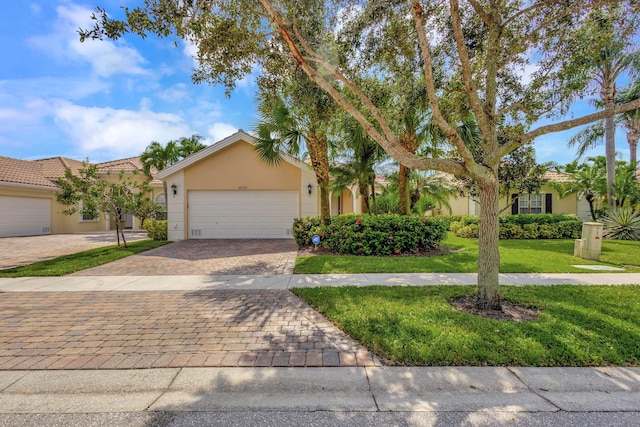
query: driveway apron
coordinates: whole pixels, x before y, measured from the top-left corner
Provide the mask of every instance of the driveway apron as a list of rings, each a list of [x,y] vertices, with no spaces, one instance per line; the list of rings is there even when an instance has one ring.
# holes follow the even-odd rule
[[[294,239],[215,239],[213,240],[184,240],[100,266],[80,271],[72,275],[79,276],[142,276],[175,275],[263,275],[292,274],[297,253],[297,248]]]
[[[0,270],[29,264],[69,254],[105,246],[113,245],[117,243],[115,231],[109,232],[84,233],[76,234],[57,234],[37,236],[13,237],[0,238]],[[130,231],[124,233],[128,242],[147,239],[146,232]]]
[[[219,290],[215,291],[175,291],[153,292],[118,291],[100,292],[8,292],[0,294],[0,370],[67,369],[126,369],[172,367],[245,366],[371,366],[378,364],[368,351],[343,333],[309,306],[287,290]]]

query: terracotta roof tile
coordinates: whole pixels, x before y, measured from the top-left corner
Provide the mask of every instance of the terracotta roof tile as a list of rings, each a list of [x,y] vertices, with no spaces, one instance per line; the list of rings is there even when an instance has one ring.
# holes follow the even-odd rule
[[[84,162],[64,157],[54,157],[50,158],[35,160],[34,163],[40,163],[44,176],[51,179],[63,177],[67,168],[71,169],[77,175],[78,170],[84,168],[85,166]]]
[[[27,161],[6,157],[0,156],[0,182],[6,182],[20,184],[35,185],[56,188],[56,184],[46,177],[40,164],[36,162]]]

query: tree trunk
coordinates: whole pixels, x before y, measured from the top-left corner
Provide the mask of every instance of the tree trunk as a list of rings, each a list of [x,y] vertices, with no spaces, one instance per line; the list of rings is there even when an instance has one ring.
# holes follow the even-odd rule
[[[499,187],[496,173],[493,179],[478,180],[480,204],[479,229],[478,274],[478,286],[477,307],[484,310],[490,309],[497,310],[501,309],[499,293],[499,268],[500,264],[499,247]]]
[[[637,146],[640,139],[640,132],[628,131],[627,134],[627,141],[629,146],[630,152],[630,164],[637,164]]]
[[[398,175],[398,184],[399,206],[399,215],[409,215],[411,211],[410,210],[409,185],[409,177],[411,170],[400,163]]]
[[[398,174],[399,198],[399,215],[411,215],[411,206],[409,190],[410,178],[411,169],[401,164],[400,165]],[[403,133],[400,138],[400,143],[403,148],[413,154],[417,151],[417,143],[418,139],[416,134]]]
[[[607,193],[608,205],[611,210],[615,205],[615,196],[614,192],[615,178],[615,126],[613,114],[605,119],[605,145],[606,167],[606,175]],[[615,106],[615,96],[616,92],[615,85],[615,81],[610,81],[602,87],[600,95],[605,107],[605,111],[612,110]]]
[[[328,142],[325,135],[314,134],[310,134],[307,139],[309,154],[311,162],[316,178],[320,193],[320,214],[323,224],[328,224],[330,217],[330,197],[329,184],[330,178],[329,171],[328,148]]]
[[[361,213],[366,214],[370,213],[369,212],[369,196],[368,185],[366,184],[360,184],[359,186],[359,190],[361,201]]]

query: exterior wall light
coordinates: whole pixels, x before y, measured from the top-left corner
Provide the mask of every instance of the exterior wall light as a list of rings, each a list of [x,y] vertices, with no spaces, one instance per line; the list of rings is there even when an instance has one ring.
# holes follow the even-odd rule
[[[312,192],[312,188],[313,188],[311,183],[309,183],[307,187],[308,191],[309,198],[311,196]]]
[[[177,186],[174,182],[171,186],[171,190],[172,190],[174,196],[177,195]]]

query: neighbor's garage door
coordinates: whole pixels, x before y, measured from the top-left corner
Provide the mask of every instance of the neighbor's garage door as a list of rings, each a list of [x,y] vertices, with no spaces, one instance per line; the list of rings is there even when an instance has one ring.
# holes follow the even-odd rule
[[[43,198],[20,197],[8,196],[0,196],[0,237],[22,236],[35,235],[50,234],[51,218],[51,200]]]
[[[226,238],[292,238],[291,232],[293,219],[298,216],[298,193],[294,191],[247,191],[190,191],[188,195],[188,226],[190,239]]]

